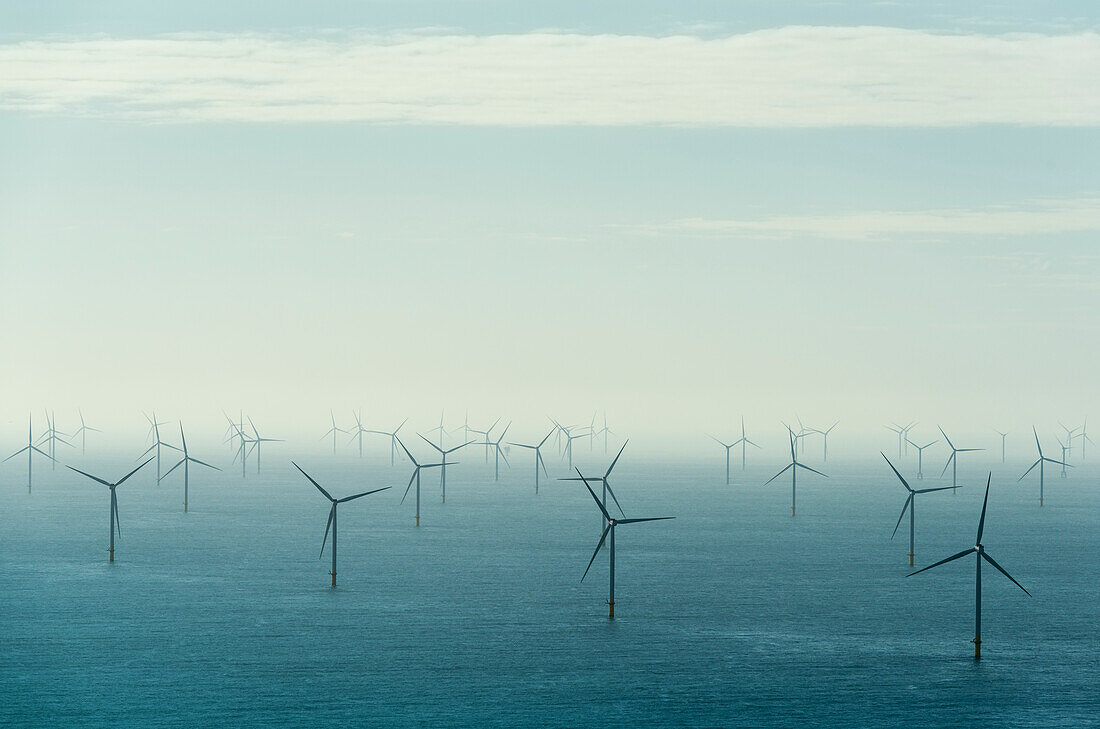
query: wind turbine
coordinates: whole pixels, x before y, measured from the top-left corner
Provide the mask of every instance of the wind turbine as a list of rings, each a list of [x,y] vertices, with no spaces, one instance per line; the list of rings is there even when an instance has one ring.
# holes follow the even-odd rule
[[[315,486],[320,493],[330,500],[331,504],[325,535],[319,557],[322,556],[329,532],[331,527],[333,542],[331,547],[332,567],[330,572],[331,578],[331,586],[336,588],[337,562],[337,505],[348,502],[370,494],[386,490],[392,487],[385,487],[364,492],[340,499],[334,498],[315,480],[301,469],[297,464],[292,461],[293,465]]]
[[[182,446],[182,451],[183,455],[182,459],[173,466],[168,472],[164,474],[165,479],[169,475],[181,465],[184,467],[184,483],[185,487],[184,498],[184,508],[185,514],[188,510],[189,474],[189,464],[192,463],[221,471],[221,469],[198,459],[190,457],[188,451],[185,437],[182,425],[182,420],[179,424]]]
[[[1060,478],[1066,478],[1067,474],[1066,470],[1067,464],[1066,465],[1068,445],[1059,439],[1057,439],[1061,448],[1062,454],[1062,467],[1060,473]]]
[[[87,426],[83,417],[82,413],[78,408],[78,413],[81,425],[73,435],[73,437],[80,435],[81,437],[82,455],[86,455],[86,432],[102,432],[98,429]]]
[[[138,457],[138,459],[142,458],[155,449],[156,469],[156,481],[159,486],[162,479],[161,470],[161,450],[163,446],[180,452],[179,448],[161,440],[159,433],[159,426],[166,423],[156,421],[155,411],[150,419],[151,426],[151,431],[154,436],[154,442],[149,448]]]
[[[486,446],[493,446],[495,459],[495,472],[494,481],[499,480],[499,461],[502,456],[510,469],[510,464],[501,447],[501,443],[512,423],[508,423],[496,441],[490,441],[486,436]]]
[[[823,435],[823,462],[827,462],[827,451],[828,437],[832,430],[838,425],[839,421],[836,421],[828,428],[824,430],[816,429],[813,431]]]
[[[443,463],[421,464],[417,461],[399,438],[398,443],[414,466],[414,470],[401,501],[402,504],[407,495],[415,479],[416,487],[416,504],[415,525],[419,527],[420,511],[420,492],[421,480],[420,473],[423,468],[443,467]]]
[[[1074,434],[1078,429],[1079,427],[1069,428],[1059,421],[1059,426],[1066,432],[1066,446],[1068,449],[1068,455],[1072,455],[1072,441],[1075,436]],[[1063,454],[1063,460],[1065,460],[1065,454]]]
[[[910,517],[909,562],[910,567],[914,565],[915,516],[914,514],[916,494],[946,490],[952,487],[939,487],[927,489],[914,490],[884,454],[880,452],[895,474],[907,491],[908,495],[891,538],[893,539],[907,510],[909,511]]]
[[[607,495],[610,493],[615,505],[619,510],[621,514],[625,517],[625,513],[622,509],[608,482],[609,476],[617,463],[629,441],[623,444],[618,453],[602,477],[595,477],[587,480],[583,477],[579,478],[563,478],[558,480],[569,481],[583,480],[587,484],[589,480],[599,480],[602,484],[602,492],[600,502],[602,508],[606,510],[607,506]],[[601,528],[606,526],[606,522],[601,522]]]
[[[918,452],[918,469],[917,480],[923,480],[922,464],[923,462],[923,450],[938,442],[938,439],[921,446],[907,438],[908,442],[916,448]]]
[[[730,485],[730,451],[737,443],[736,441],[728,444],[722,441],[716,437],[708,434],[709,437],[725,449],[725,481],[726,485]]]
[[[32,416],[28,415],[28,445],[5,458],[3,463],[27,451],[28,463],[28,493],[31,493],[32,483],[32,457],[35,452],[53,461],[55,460],[50,454],[40,449],[34,444],[32,426]]]
[[[523,444],[519,443],[509,442],[510,445],[535,451],[535,493],[538,494],[539,482],[539,468],[541,464],[544,474],[548,476],[545,464],[541,454],[541,448],[553,434],[555,431],[552,429],[537,445]]]
[[[337,443],[337,433],[347,433],[348,431],[338,427],[335,422],[334,414],[330,409],[330,415],[332,426],[320,439],[322,440],[331,435],[333,440],[333,454],[336,455]],[[238,427],[238,433],[242,431],[242,429]]]
[[[453,447],[449,449],[444,449],[429,440],[422,435],[418,434],[422,439],[440,453],[442,457],[442,461],[439,465],[441,469],[442,502],[445,503],[446,491],[446,469],[447,465],[455,465],[455,462],[447,462],[447,456],[451,453],[460,450],[473,442],[466,442],[459,446]]]
[[[1035,427],[1033,425],[1033,432],[1039,456],[1038,460],[1032,464],[1029,468],[1018,480],[1018,482],[1023,480],[1037,465],[1040,469],[1040,506],[1043,506],[1044,496],[1044,465],[1047,461],[1057,465],[1066,465],[1063,461],[1059,461],[1044,456],[1040,444]]]
[[[445,430],[444,425],[444,417],[445,411],[441,410],[441,415],[439,425],[432,428],[425,432],[430,433],[438,431],[439,435],[439,447],[443,446]]]
[[[1087,416],[1083,422],[1080,432],[1077,437],[1081,439],[1081,459],[1084,460],[1085,456],[1085,442],[1095,445],[1095,444],[1087,434]]]
[[[949,562],[962,558],[972,553],[976,554],[975,595],[975,637],[973,641],[975,648],[974,660],[979,660],[981,656],[981,568],[983,559],[1005,576],[1029,596],[1032,595],[987,553],[982,543],[982,539],[991,478],[991,473],[987,478],[987,486],[977,532],[976,545],[965,550],[908,575],[912,576]]]
[[[603,427],[599,430],[595,432],[596,438],[603,434],[604,444],[605,455],[608,450],[608,435],[613,432],[608,428],[607,421],[606,410],[603,413]]]
[[[466,431],[475,433],[482,436],[484,440],[482,444],[485,446],[485,462],[488,463],[488,457],[490,450],[489,434],[493,431],[501,418],[498,417],[488,429],[484,430],[480,430],[473,428],[469,428],[467,425]]]
[[[565,454],[568,458],[569,468],[573,469],[573,463],[572,459],[573,455],[573,449],[572,445],[573,441],[585,437],[586,433],[574,434],[567,429],[565,431],[566,442],[565,449]]]
[[[901,458],[903,454],[903,446],[907,455],[907,449],[908,433],[919,421],[910,421],[907,425],[903,426],[896,423],[884,427],[898,434],[898,457]]]
[[[394,431],[370,430],[365,431],[375,434],[384,435],[389,437],[391,441],[391,466],[395,465],[395,456],[398,439],[398,434],[401,429],[407,422],[408,418],[405,418]]]
[[[260,473],[261,463],[261,457],[260,450],[262,442],[283,442],[282,439],[266,438],[260,436],[250,416],[248,421],[253,431],[254,436],[251,440],[252,446],[250,450],[254,449],[256,453],[256,459],[257,473]]]
[[[108,487],[110,491],[109,562],[114,562],[114,543],[116,530],[121,537],[116,492],[116,487],[120,485],[151,461],[151,457],[116,482],[112,483],[70,466],[68,468]]]
[[[246,472],[247,456],[250,452],[249,445],[253,441],[242,428],[238,428],[235,438],[239,439],[239,444],[233,460],[234,464],[239,456],[242,467],[242,478],[246,477]]]
[[[1006,460],[1006,449],[1005,445],[1006,439],[1008,432],[1002,432],[994,428],[993,430],[1001,437],[1002,441],[1001,445],[1002,455],[1002,465]]]
[[[598,544],[582,577],[583,581],[608,537],[610,534],[609,547],[609,597],[607,602],[609,609],[609,618],[615,618],[615,529],[619,525],[652,521],[673,519],[676,517],[659,517],[623,519],[616,519],[611,517],[579,470],[575,469],[606,520],[606,525],[603,530]]]
[[[741,444],[742,456],[742,470],[744,471],[746,467],[746,445],[751,445],[759,449],[761,447],[746,437],[744,419],[742,416],[741,421],[741,438],[733,444],[736,445]]]
[[[370,431],[364,428],[361,421],[361,411],[353,411],[353,417],[356,423],[355,430],[348,442],[358,439],[358,454],[361,459],[362,457],[362,437],[364,433],[373,432],[378,432],[376,431]]]
[[[792,430],[788,426],[791,457],[791,463],[786,466],[764,484],[766,486],[777,478],[789,469],[792,473],[792,518],[795,514],[796,498],[796,487],[797,469],[802,468],[827,478],[828,476],[810,467],[798,462],[795,453],[795,436]]]
[[[957,454],[963,452],[970,452],[984,450],[977,448],[955,448],[950,440],[942,429],[942,427],[937,426],[943,436],[951,449],[951,453],[948,458],[943,470],[941,473],[941,478],[949,466],[952,467],[953,474],[952,483],[953,492],[957,487]]]
[[[73,447],[71,443],[58,436],[66,435],[57,430],[55,426],[55,418],[51,418],[50,412],[44,412],[45,418],[47,422],[47,429],[38,441],[38,445],[47,444],[47,449],[52,461],[51,466],[51,470],[55,469],[57,461],[56,458],[56,444],[59,442],[69,447]]]

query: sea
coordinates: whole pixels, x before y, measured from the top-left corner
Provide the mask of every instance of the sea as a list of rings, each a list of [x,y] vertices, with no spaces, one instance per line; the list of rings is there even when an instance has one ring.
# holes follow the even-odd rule
[[[974,557],[908,578],[908,515],[891,538],[907,493],[876,451],[860,458],[803,459],[830,477],[799,473],[796,516],[792,517],[790,475],[762,484],[785,463],[781,453],[752,453],[746,470],[736,463],[728,486],[720,447],[710,459],[624,453],[610,482],[628,518],[674,516],[674,520],[620,525],[616,535],[616,616],[607,618],[608,564],[606,546],[583,581],[603,520],[590,495],[551,449],[537,495],[531,453],[512,449],[498,481],[480,449],[470,446],[448,470],[446,503],[441,500],[438,470],[424,470],[420,527],[414,525],[414,493],[401,500],[412,469],[404,459],[391,466],[388,445],[364,456],[266,443],[261,472],[232,465],[230,452],[194,453],[226,470],[191,469],[189,511],[184,513],[181,468],[157,485],[154,463],[117,488],[121,531],[114,564],[107,563],[109,490],[77,473],[37,460],[30,494],[23,459],[0,465],[0,727],[794,727],[1085,727],[1100,723],[1100,460],[1078,462],[1067,479],[1048,469],[1042,508],[1036,473],[1018,481],[1029,462],[974,457],[960,463],[959,488],[916,497],[916,560],[918,568],[973,546],[988,473],[992,480],[983,542],[989,554],[1031,592],[1031,598],[989,566],[983,570],[983,659],[973,660]],[[375,488],[392,487],[338,507],[338,587],[330,587],[328,547],[320,557],[329,504],[291,464],[291,457],[337,498]],[[66,455],[70,464],[111,481],[134,467],[133,452]],[[936,464],[917,482],[915,452],[898,465],[915,488],[948,485]],[[598,476],[613,456],[597,445],[577,449],[581,469]]]

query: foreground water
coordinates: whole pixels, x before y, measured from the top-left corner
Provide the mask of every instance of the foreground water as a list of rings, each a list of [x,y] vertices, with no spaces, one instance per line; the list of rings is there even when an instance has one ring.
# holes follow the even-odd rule
[[[70,472],[37,469],[33,494],[11,461],[0,479],[0,726],[562,726],[943,726],[1080,727],[1098,722],[1100,663],[1100,495],[1096,468],[1078,467],[1070,479],[1047,478],[1046,505],[1039,509],[1037,483],[1015,483],[1021,469],[995,468],[984,542],[990,553],[1035,595],[1031,599],[991,569],[984,570],[983,662],[972,661],[974,561],[968,558],[907,580],[907,521],[890,541],[905,493],[881,462],[828,464],[830,479],[800,478],[798,516],[791,519],[789,479],[763,487],[773,463],[734,472],[735,485],[722,484],[721,464],[641,463],[623,457],[613,482],[628,517],[676,515],[676,521],[622,526],[617,536],[617,618],[606,619],[607,561],[602,555],[583,584],[579,579],[598,539],[600,516],[580,485],[545,481],[536,497],[522,453],[497,484],[478,453],[448,473],[448,503],[440,504],[437,477],[425,475],[421,527],[414,528],[411,499],[398,505],[410,468],[379,460],[309,456],[299,462],[338,497],[387,484],[396,488],[340,507],[339,588],[328,588],[328,559],[317,560],[328,504],[282,457],[266,456],[264,474],[192,472],[190,513],[182,512],[182,486],[174,475],[158,487],[146,471],[118,489],[122,535],[113,566],[106,561],[108,490]],[[917,564],[928,564],[973,545],[985,477],[980,465],[961,470],[965,489],[918,497]],[[116,478],[132,462],[88,457],[80,467]],[[585,454],[596,471],[604,456]]]

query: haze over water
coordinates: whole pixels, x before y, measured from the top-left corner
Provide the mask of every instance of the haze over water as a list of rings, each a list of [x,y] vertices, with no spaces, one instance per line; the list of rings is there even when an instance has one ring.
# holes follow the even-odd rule
[[[1084,726],[1095,720],[1100,617],[1095,609],[1099,539],[1097,469],[1084,463],[1068,479],[1048,478],[1045,507],[1038,508],[1036,482],[1016,483],[1017,464],[995,468],[984,542],[992,555],[1035,595],[1031,599],[990,569],[984,579],[983,662],[972,661],[973,565],[967,559],[906,580],[907,524],[890,540],[905,493],[884,463],[836,460],[824,467],[832,478],[800,478],[798,516],[789,516],[789,480],[762,487],[777,459],[759,456],[726,487],[719,453],[703,463],[622,457],[614,487],[629,517],[676,515],[676,521],[623,526],[617,533],[617,619],[606,620],[607,552],[579,582],[600,530],[599,514],[579,484],[545,480],[536,497],[522,453],[498,483],[472,446],[448,475],[448,501],[440,504],[437,478],[424,477],[421,528],[414,528],[412,503],[398,504],[410,469],[373,453],[365,461],[316,452],[297,461],[337,497],[386,484],[395,487],[341,507],[339,588],[328,587],[328,557],[317,560],[328,505],[273,448],[261,477],[230,472],[192,474],[190,513],[184,514],[175,475],[157,487],[149,470],[118,488],[122,531],[115,565],[106,564],[107,490],[71,472],[40,470],[32,496],[13,484],[1,490],[0,590],[5,596],[0,647],[7,720],[16,725],[148,726],[310,726],[345,723],[373,726],[761,726],[938,726],[986,723],[1018,727]],[[960,470],[963,489],[918,497],[916,563],[928,564],[972,545],[984,486],[983,467],[974,462]],[[109,474],[127,468],[127,459],[87,458],[79,467]],[[606,457],[585,447],[580,460],[597,470]],[[551,476],[564,476],[567,468],[550,454]],[[950,483],[927,477],[917,488]]]

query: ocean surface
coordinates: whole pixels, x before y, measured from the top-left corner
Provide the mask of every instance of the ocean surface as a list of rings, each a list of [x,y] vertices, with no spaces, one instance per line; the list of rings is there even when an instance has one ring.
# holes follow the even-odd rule
[[[27,494],[25,460],[0,466],[0,725],[18,727],[578,727],[1079,727],[1100,725],[1100,469],[1085,461],[1066,479],[1048,473],[1045,506],[1039,508],[1037,479],[1016,480],[1028,463],[988,464],[975,457],[960,466],[960,490],[917,496],[917,565],[927,565],[973,545],[988,466],[994,471],[984,543],[990,554],[1034,594],[1030,598],[991,568],[983,570],[983,661],[972,660],[974,569],[972,556],[907,579],[908,517],[890,540],[906,494],[876,452],[861,461],[805,459],[831,477],[799,476],[798,516],[791,518],[789,477],[761,486],[784,463],[781,454],[760,454],[726,486],[720,449],[710,461],[640,460],[627,450],[611,481],[628,517],[675,516],[675,520],[618,527],[616,619],[607,619],[607,552],[580,582],[602,526],[599,513],[581,484],[553,481],[568,470],[548,453],[551,475],[534,494],[529,454],[513,451],[498,483],[479,450],[466,452],[448,473],[447,502],[441,504],[437,474],[424,472],[421,527],[414,527],[413,496],[398,504],[412,468],[380,451],[366,458],[294,453],[295,460],[337,497],[387,485],[395,488],[340,506],[338,588],[329,588],[329,554],[318,560],[329,504],[291,465],[289,444],[266,449],[263,472],[243,478],[224,453],[195,452],[230,470],[192,469],[189,513],[183,513],[180,471],[156,486],[152,464],[118,489],[121,531],[114,564],[107,564],[108,489],[79,475],[36,463],[34,492]],[[71,459],[73,465],[113,480],[134,464],[122,453]],[[578,459],[591,473],[601,472],[611,456],[584,448]],[[905,459],[902,473],[913,476],[915,459]],[[929,477],[915,487],[950,483]]]

